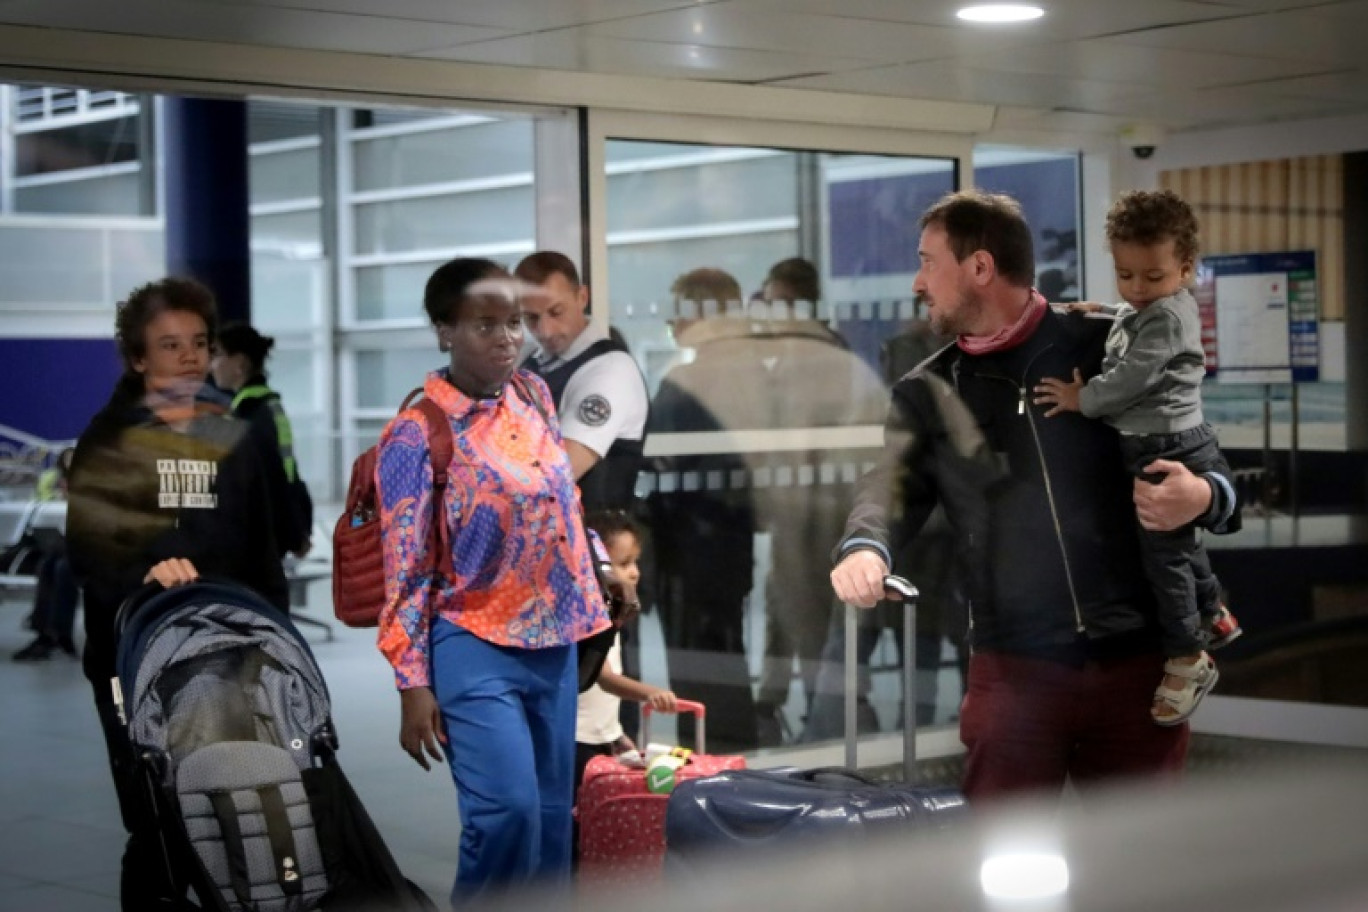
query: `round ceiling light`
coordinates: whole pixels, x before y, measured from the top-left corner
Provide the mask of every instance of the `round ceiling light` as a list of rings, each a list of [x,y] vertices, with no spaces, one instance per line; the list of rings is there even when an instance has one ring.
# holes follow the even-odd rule
[[[1023,4],[984,4],[963,7],[957,11],[956,16],[962,20],[979,23],[1010,23],[1034,20],[1044,15],[1044,11],[1041,7]]]

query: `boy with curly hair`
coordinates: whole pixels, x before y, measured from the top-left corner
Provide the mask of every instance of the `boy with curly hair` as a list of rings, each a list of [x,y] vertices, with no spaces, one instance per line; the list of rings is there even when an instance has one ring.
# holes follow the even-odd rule
[[[1046,378],[1035,388],[1036,403],[1053,405],[1046,417],[1072,411],[1104,420],[1120,432],[1123,457],[1130,472],[1157,484],[1176,461],[1194,472],[1209,472],[1221,461],[1215,432],[1204,419],[1200,393],[1206,366],[1197,304],[1189,290],[1198,253],[1198,223],[1189,205],[1170,190],[1124,193],[1107,215],[1106,226],[1118,288],[1126,303],[1111,306],[1079,305],[1080,309],[1105,310],[1117,320],[1108,337],[1102,372],[1085,383],[1076,369],[1071,380]],[[1242,632],[1233,615],[1221,604],[1219,587],[1194,524],[1171,532],[1139,531],[1145,567],[1158,604],[1165,654],[1165,678],[1156,691],[1150,714],[1159,725],[1177,725],[1188,719],[1219,676],[1207,651],[1228,644]]]

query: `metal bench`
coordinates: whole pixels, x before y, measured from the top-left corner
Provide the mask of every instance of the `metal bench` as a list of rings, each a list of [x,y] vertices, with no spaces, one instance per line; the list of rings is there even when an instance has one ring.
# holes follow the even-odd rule
[[[324,632],[326,640],[330,642],[336,637],[330,622],[301,613],[308,604],[308,591],[310,584],[332,577],[330,530],[320,522],[314,522],[311,534],[313,548],[308,557],[299,560],[287,555],[284,568],[289,590],[289,600],[292,611],[291,616],[296,623],[318,628]]]
[[[291,619],[296,623],[318,628],[324,632],[326,641],[330,642],[335,638],[331,623],[301,612],[308,605],[308,588],[310,584],[325,579],[330,579],[332,575],[331,561],[323,559],[305,559],[286,566],[286,577],[289,588],[289,597],[291,609]]]
[[[14,590],[32,591],[37,585],[37,577],[33,575],[15,574],[0,574],[0,592],[8,593]]]

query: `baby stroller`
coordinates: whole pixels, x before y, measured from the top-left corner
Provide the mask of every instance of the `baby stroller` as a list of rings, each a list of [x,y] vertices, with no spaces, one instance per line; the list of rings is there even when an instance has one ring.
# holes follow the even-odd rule
[[[155,585],[138,592],[121,607],[114,695],[155,813],[168,873],[179,892],[192,887],[203,909],[218,912],[272,912],[397,910],[423,912],[436,909],[425,894],[404,878],[336,761],[337,738],[332,725],[328,691],[309,647],[288,617],[246,588],[222,582],[201,582],[167,590]]]

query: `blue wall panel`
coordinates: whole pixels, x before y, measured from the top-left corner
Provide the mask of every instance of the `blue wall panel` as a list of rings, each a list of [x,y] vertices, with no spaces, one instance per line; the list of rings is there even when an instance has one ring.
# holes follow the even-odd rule
[[[0,364],[4,365],[5,383],[0,385],[0,423],[48,439],[66,439],[78,436],[90,419],[107,401],[122,368],[113,339],[0,339]]]
[[[833,278],[915,273],[919,269],[918,247],[920,235],[919,220],[922,212],[953,188],[953,171],[947,171],[834,182],[828,186],[828,202],[830,210],[830,274]]]

